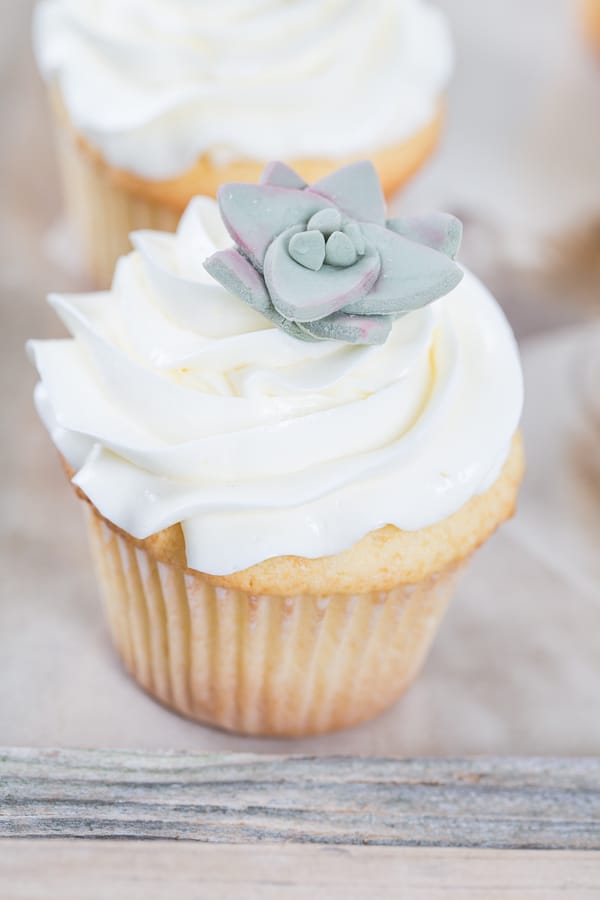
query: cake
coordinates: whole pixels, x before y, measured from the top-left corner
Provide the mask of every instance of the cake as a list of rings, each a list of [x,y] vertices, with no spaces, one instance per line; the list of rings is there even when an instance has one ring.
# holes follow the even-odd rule
[[[445,213],[389,219],[373,164],[361,161],[309,185],[282,162],[268,165],[260,184],[226,183],[217,198],[194,198],[174,235],[146,230],[131,236],[136,250],[119,261],[110,292],[49,298],[72,338],[30,342],[29,351],[40,375],[35,401],[85,513],[97,573],[114,642],[128,670],[151,695],[188,717],[246,734],[305,735],[354,725],[385,709],[402,693],[420,668],[458,578],[473,553],[514,510],[523,470],[523,452],[518,429],[522,403],[522,376],[515,340],[501,309],[485,287],[455,260],[462,235],[459,221]]]
[[[375,162],[387,193],[395,191],[422,164],[437,142],[442,122],[445,92],[452,64],[451,43],[444,16],[425,0],[301,0],[264,3],[260,0],[225,0],[217,6],[209,0],[103,0],[40,0],[34,17],[34,44],[39,65],[47,83],[55,115],[58,146],[68,212],[96,286],[108,287],[117,258],[129,250],[128,235],[133,230],[149,228],[173,231],[188,202],[196,195],[215,195],[220,184],[230,181],[256,181],[267,162],[275,157],[289,161],[312,183],[350,159],[369,157]]]

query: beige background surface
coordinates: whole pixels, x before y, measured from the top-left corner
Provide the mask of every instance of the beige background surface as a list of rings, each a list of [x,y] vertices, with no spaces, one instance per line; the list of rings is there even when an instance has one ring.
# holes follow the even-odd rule
[[[242,739],[201,728],[176,717],[149,700],[125,677],[111,650],[99,610],[78,512],[31,402],[34,376],[23,354],[24,339],[63,333],[42,299],[48,290],[81,290],[70,236],[58,219],[59,201],[47,114],[29,50],[29,2],[0,1],[0,270],[0,414],[2,427],[0,592],[0,744],[160,747],[433,755],[485,753],[600,753],[600,411],[592,360],[600,355],[599,294],[589,223],[600,219],[600,67],[587,52],[576,29],[575,4],[564,0],[507,0],[502,4],[444,0],[457,35],[459,62],[449,104],[449,132],[440,154],[398,203],[406,209],[442,206],[460,212],[467,226],[463,258],[495,288],[520,336],[530,338],[524,347],[528,399],[524,423],[529,455],[529,469],[518,516],[478,555],[445,622],[422,678],[398,705],[379,720],[348,733],[294,743]]]

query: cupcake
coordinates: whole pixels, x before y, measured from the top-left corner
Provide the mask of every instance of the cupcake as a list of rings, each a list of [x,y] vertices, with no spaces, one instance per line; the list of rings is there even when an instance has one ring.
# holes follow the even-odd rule
[[[582,4],[585,24],[586,32],[596,51],[600,53],[600,0],[583,0]]]
[[[128,233],[139,228],[174,230],[188,202],[196,195],[215,195],[219,184],[230,181],[256,181],[267,162],[275,157],[287,160],[311,183],[351,159],[370,157],[375,162],[387,194],[395,190],[419,167],[435,146],[440,131],[444,93],[451,67],[451,43],[443,15],[424,0],[301,0],[264,3],[260,0],[224,0],[217,8],[208,0],[40,0],[34,17],[34,46],[55,113],[60,160],[68,211],[83,249],[89,269],[98,286],[107,287],[118,257],[129,250]]]
[[[60,453],[86,519],[97,575],[116,648],[129,672],[151,695],[188,717],[246,734],[305,735],[351,726],[393,704],[419,670],[459,576],[473,553],[513,511],[524,464],[518,426],[522,402],[522,377],[515,340],[499,306],[479,281],[454,261],[462,233],[458,220],[446,214],[386,220],[384,197],[371,162],[351,164],[310,186],[284,164],[269,165],[260,184],[227,184],[220,189],[218,203],[206,196],[192,200],[175,234],[144,230],[131,235],[135,251],[119,261],[110,292],[49,298],[73,339],[31,342],[28,349],[41,377],[35,393],[38,411]]]

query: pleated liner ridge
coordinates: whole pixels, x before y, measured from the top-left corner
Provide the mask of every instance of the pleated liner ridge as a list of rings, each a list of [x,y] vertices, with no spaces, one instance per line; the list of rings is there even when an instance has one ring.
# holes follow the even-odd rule
[[[351,595],[273,597],[212,586],[202,575],[157,560],[127,536],[108,525],[89,505],[84,503],[95,567],[114,643],[128,671],[147,692],[182,715],[229,730],[252,735],[301,736],[341,729],[370,718],[392,704],[410,683],[422,665],[464,562],[417,584],[400,586],[388,592]]]

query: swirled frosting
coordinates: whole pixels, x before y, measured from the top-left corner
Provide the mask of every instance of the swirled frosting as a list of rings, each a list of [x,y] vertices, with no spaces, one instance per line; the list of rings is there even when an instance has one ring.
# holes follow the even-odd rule
[[[219,162],[248,158],[266,162],[270,159],[337,158],[353,154],[364,155],[407,138],[432,121],[452,66],[451,42],[443,15],[424,0],[222,0],[217,5],[211,0],[40,0],[34,18],[34,47],[43,75],[57,84],[75,127],[114,165],[146,178],[167,178],[186,172],[204,152]]]
[[[202,266],[205,257],[231,244],[213,200],[198,198],[190,204],[176,235],[145,231],[133,235],[136,251],[120,260],[110,292],[49,298],[73,338],[29,343],[41,380],[36,389],[36,405],[55,443],[76,472],[74,481],[107,519],[140,539],[175,523],[182,523],[189,567],[216,575],[228,574],[277,555],[324,556],[345,550],[370,531],[388,523],[410,531],[441,521],[492,484],[505,461],[522,409],[522,376],[514,337],[496,301],[470,272],[447,296],[396,321],[385,344],[378,346],[349,345],[335,341],[305,342],[290,336],[215,282]]]

